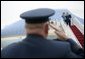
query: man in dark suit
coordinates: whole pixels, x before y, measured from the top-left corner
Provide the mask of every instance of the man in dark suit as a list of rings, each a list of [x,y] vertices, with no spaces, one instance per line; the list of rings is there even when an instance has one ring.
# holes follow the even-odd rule
[[[48,24],[49,18],[50,15],[51,17],[54,13],[54,10],[46,8],[45,9],[43,8],[39,9],[37,9],[29,11],[26,12],[20,15],[21,18],[25,19],[26,25],[25,24],[27,35],[27,36],[23,41],[16,43],[14,43],[2,49],[1,53],[1,57],[4,58],[82,58],[83,56],[83,52],[82,48],[81,48],[71,39],[67,37],[63,31],[58,30],[54,27],[51,25],[50,25],[55,31],[56,35],[58,35],[60,37],[59,40],[50,40],[46,39],[46,38],[48,34],[48,31],[49,27],[48,29],[49,23]]]
[[[71,19],[72,17],[70,16],[72,15],[67,12],[66,17],[66,24],[70,26],[71,26]]]
[[[62,14],[62,17],[65,23],[66,23],[66,15],[64,11]]]

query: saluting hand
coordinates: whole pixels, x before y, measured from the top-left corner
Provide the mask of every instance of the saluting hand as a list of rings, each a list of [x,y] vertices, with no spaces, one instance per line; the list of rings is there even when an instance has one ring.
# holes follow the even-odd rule
[[[51,28],[52,27],[55,31],[56,36],[57,35],[60,40],[67,40],[68,38],[65,33],[64,31],[60,30],[57,28],[56,28],[51,24],[49,24]]]

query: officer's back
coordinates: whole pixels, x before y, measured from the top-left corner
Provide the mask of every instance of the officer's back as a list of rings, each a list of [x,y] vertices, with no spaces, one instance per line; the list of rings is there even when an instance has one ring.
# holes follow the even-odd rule
[[[16,43],[14,43],[10,45],[5,48],[4,47],[1,53],[1,57],[4,58],[75,58],[82,57],[82,55],[79,55],[83,53],[82,52],[78,53],[78,55],[76,52],[80,52],[78,50],[77,48],[76,48],[72,50],[72,47],[70,46],[77,46],[72,42],[73,41],[69,39],[65,36],[59,35],[62,37],[64,38],[62,39],[68,39],[68,43],[67,41],[59,41],[47,40],[46,38],[48,34],[48,26],[49,16],[52,16],[54,14],[54,10],[48,9],[35,9],[37,10],[28,11],[20,15],[21,18],[25,19],[26,25],[25,24],[27,35],[27,36],[23,41]],[[59,34],[58,32],[55,33]],[[77,51],[75,52],[75,51],[76,49]],[[63,32],[62,33],[63,35]]]

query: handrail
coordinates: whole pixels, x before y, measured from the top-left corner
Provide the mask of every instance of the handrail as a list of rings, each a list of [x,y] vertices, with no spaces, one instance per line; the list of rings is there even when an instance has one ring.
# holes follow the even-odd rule
[[[68,27],[62,19],[60,22],[60,23],[64,30],[64,31],[68,37],[73,39],[80,47],[82,47],[80,43],[77,39],[73,32],[72,31],[69,26]]]
[[[71,19],[73,24],[78,28],[83,35],[84,35],[84,25],[80,23],[80,22],[77,17],[74,17]]]

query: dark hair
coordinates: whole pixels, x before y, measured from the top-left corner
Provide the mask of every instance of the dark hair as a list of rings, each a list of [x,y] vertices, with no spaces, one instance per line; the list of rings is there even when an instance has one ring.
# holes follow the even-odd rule
[[[65,14],[65,12],[62,13]]]

